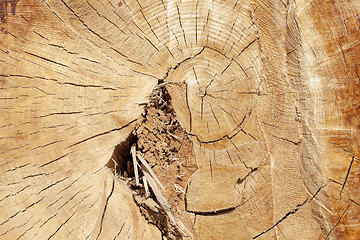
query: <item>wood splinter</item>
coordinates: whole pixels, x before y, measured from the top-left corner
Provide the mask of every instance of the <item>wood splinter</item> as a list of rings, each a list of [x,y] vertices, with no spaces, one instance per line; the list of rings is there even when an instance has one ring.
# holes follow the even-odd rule
[[[149,172],[147,168],[143,163],[141,167],[145,177],[148,181],[149,185],[153,191],[154,194],[156,198],[160,205],[168,216],[173,224],[178,227],[178,228],[184,235],[189,237],[193,239],[191,234],[185,226],[180,220],[176,220],[176,219],[170,210],[170,205],[167,201],[165,197],[162,195],[155,182],[154,179]]]
[[[150,195],[150,191],[149,190],[147,181],[145,175],[143,177],[143,183],[145,191],[145,198],[148,198]]]
[[[137,152],[136,154],[137,158],[141,161],[142,165],[143,165],[145,166],[141,168],[143,169],[146,169],[152,178],[154,179],[164,192],[166,192],[165,188],[164,188],[159,180],[156,176],[155,174],[152,170],[152,169],[148,164],[144,158],[141,153]],[[146,179],[149,180],[149,178]],[[144,173],[144,170],[143,171]]]
[[[134,168],[134,172],[135,178],[136,186],[139,186],[139,182],[138,169],[138,165],[136,159],[136,147],[134,143],[131,147],[131,152],[133,163]]]
[[[136,185],[139,186],[138,168],[138,164],[141,169],[144,175],[142,179],[143,179],[143,183],[145,190],[145,196],[147,199],[150,195],[150,192],[147,185],[149,185],[161,207],[165,212],[173,224],[178,227],[178,228],[184,235],[189,237],[193,239],[191,234],[185,226],[180,220],[176,220],[175,216],[170,211],[171,206],[170,205],[157,186],[158,184],[162,188],[164,192],[166,192],[164,188],[157,177],[140,152],[137,152],[135,144],[131,146],[131,151],[134,168]],[[140,159],[141,165],[137,162],[136,158]],[[184,191],[180,188],[182,192]]]

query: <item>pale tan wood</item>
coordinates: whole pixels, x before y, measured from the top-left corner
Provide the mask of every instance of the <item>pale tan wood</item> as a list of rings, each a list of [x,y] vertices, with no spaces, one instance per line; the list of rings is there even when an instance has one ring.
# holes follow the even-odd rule
[[[137,103],[145,102],[157,80],[125,68],[120,63],[94,48],[92,43],[85,39],[58,18],[43,1],[20,1],[17,6],[16,15],[7,14],[7,23],[1,25],[8,33],[1,33],[1,63],[0,67],[1,79],[1,123],[0,138],[1,166],[0,231],[1,239],[107,239],[116,237],[122,239],[129,237],[135,239],[160,238],[161,234],[155,227],[147,224],[133,201],[131,192],[110,173],[104,166],[111,156],[113,148],[125,138],[131,129],[132,123],[141,115],[142,107]],[[140,92],[136,89],[142,86],[149,90]]]
[[[360,239],[360,190],[359,186],[360,172],[359,115],[360,93],[360,3],[355,0],[292,0],[288,1],[266,0],[199,0],[195,1],[157,0],[76,0],[22,0],[0,2],[0,163],[0,239],[162,239],[160,230],[147,222],[134,201],[131,190],[106,167],[116,145],[124,141],[139,121],[151,94],[159,83],[167,89],[177,118],[191,141],[196,170],[188,168],[181,186],[173,183],[176,176],[155,165],[150,181],[157,178],[166,191],[156,190],[171,204],[168,214],[184,225],[195,239]],[[178,159],[178,164],[186,163],[190,159]]]

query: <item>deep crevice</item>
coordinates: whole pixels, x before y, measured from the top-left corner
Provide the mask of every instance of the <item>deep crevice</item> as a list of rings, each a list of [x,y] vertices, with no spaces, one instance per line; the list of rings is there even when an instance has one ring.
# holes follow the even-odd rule
[[[137,120],[134,128],[125,140],[115,147],[113,154],[106,166],[112,170],[115,176],[125,182],[133,192],[134,200],[139,207],[141,213],[150,224],[154,224],[161,232],[164,239],[181,239],[187,236],[184,230],[179,225],[174,223],[174,219],[178,221],[173,214],[178,207],[182,204],[185,206],[184,201],[184,191],[186,180],[196,170],[196,163],[192,160],[193,154],[191,141],[186,133],[178,121],[172,106],[170,94],[167,92],[165,79],[159,79],[158,84],[153,91],[149,102],[145,104],[144,111],[141,118]],[[137,152],[134,155],[140,154],[145,159],[147,167],[151,168],[154,173],[160,179],[165,179],[169,182],[164,182],[167,191],[174,191],[169,193],[161,192],[168,203],[164,204],[159,197],[159,193],[150,186],[148,179],[144,183],[145,175],[142,171],[145,167],[143,162],[138,159],[137,163],[138,171],[138,180],[136,180],[132,151],[132,147]],[[173,69],[177,68],[182,62],[176,65]],[[171,69],[169,69],[165,77],[168,75]],[[181,217],[181,214],[177,214],[176,217]]]
[[[133,133],[129,133],[131,134],[122,142],[115,147],[111,158],[107,164],[105,165],[109,168],[112,169],[115,174],[122,177],[129,178],[133,178],[134,176],[134,171],[132,161],[129,161],[132,159],[131,156],[130,150],[131,146],[137,142],[137,138]]]

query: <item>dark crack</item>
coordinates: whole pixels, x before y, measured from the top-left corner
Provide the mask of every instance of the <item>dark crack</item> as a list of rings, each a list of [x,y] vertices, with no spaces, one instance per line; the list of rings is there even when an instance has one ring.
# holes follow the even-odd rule
[[[196,57],[202,53],[205,49],[207,47],[203,47],[200,51],[192,56],[188,57],[183,60],[179,62],[173,67],[169,67],[165,74],[163,78],[159,79],[158,78],[159,82],[165,82],[165,81],[169,75],[171,71],[174,71],[175,70],[181,65],[187,61]]]
[[[67,147],[68,148],[70,148],[77,145],[85,142],[94,138],[101,136],[117,131],[119,131],[129,126],[138,120],[139,119],[135,119],[131,121],[119,128],[112,129],[108,131],[94,135],[85,139],[75,143]]]
[[[289,143],[297,146],[302,142],[302,139],[301,139],[298,141],[293,141],[285,138],[279,137],[273,134],[269,134],[272,136],[278,139]]]
[[[248,135],[253,138],[253,139],[257,141],[257,139],[255,138],[250,134],[244,131],[241,127],[241,126],[244,122],[247,116],[248,116],[251,114],[251,110],[248,114],[245,114],[242,120],[236,127],[233,131],[234,133],[231,135],[227,134],[219,138],[214,140],[204,141],[199,138],[196,134],[191,133],[191,131],[186,133],[187,135],[195,137],[199,143],[204,144],[209,144],[219,142],[225,139],[231,140],[233,138],[240,132],[242,132],[247,135]]]
[[[330,231],[325,238],[325,240],[329,239],[330,234],[331,234],[336,227],[337,227],[341,220],[344,216],[348,209],[351,203],[349,203],[344,211],[335,225]]]
[[[340,195],[341,195],[343,191],[348,178],[351,170],[351,168],[355,158],[353,156],[352,159],[348,168],[344,181],[342,185],[341,192],[340,190]]]
[[[327,185],[324,185],[320,187],[310,199],[308,198],[304,201],[296,206],[295,208],[288,212],[279,220],[272,226],[264,231],[258,234],[254,237],[251,239],[255,239],[272,230],[273,229],[283,221],[290,216],[294,214],[304,206],[308,203],[310,203],[316,196],[320,191],[322,189]]]
[[[230,207],[232,208],[228,208],[215,211],[201,212],[195,211],[197,212],[187,210],[187,212],[193,213],[197,215],[206,216],[214,216],[226,214],[233,212],[236,208],[237,207]]]
[[[239,184],[243,183],[246,179],[248,177],[254,172],[260,169],[258,168],[260,167],[255,167],[257,168],[251,168],[251,171],[244,177],[243,178],[239,178],[236,183],[237,184]]]
[[[107,208],[109,201],[109,200],[113,193],[114,191],[115,181],[113,178],[112,187],[112,188],[106,200],[102,216],[100,224],[100,229],[98,234],[96,238],[97,239],[98,239],[102,231],[103,226],[103,222]]]

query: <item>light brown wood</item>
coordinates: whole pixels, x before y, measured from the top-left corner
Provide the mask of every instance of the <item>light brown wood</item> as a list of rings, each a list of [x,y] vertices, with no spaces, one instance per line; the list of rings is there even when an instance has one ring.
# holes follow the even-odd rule
[[[209,239],[360,239],[360,116],[360,2],[356,0],[193,0],[59,0],[0,0],[0,239],[160,239],[166,237]],[[138,163],[145,171],[136,176],[136,186],[131,182]],[[152,194],[143,188],[147,181]],[[137,164],[135,155],[144,156]]]

